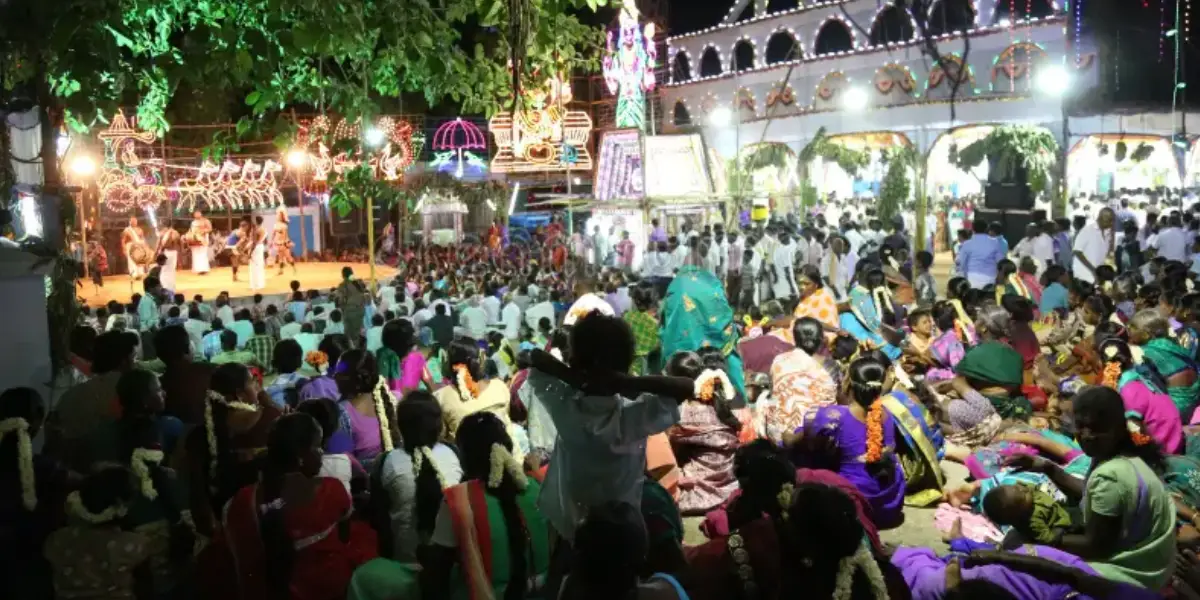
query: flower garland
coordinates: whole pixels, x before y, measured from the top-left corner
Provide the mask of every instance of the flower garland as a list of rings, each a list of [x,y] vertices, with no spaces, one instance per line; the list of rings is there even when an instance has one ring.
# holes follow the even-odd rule
[[[883,424],[884,410],[882,398],[877,398],[870,406],[866,418],[867,440],[867,451],[865,457],[868,464],[877,462],[883,458]],[[882,389],[882,382],[873,381],[860,384],[870,389]]]
[[[258,406],[236,401],[228,402],[223,395],[213,390],[209,390],[206,396],[204,420],[208,449],[210,456],[210,479],[216,473],[218,465],[218,447],[213,416],[213,403],[220,403],[230,410],[244,412],[257,412],[261,409]],[[210,484],[210,489],[215,489],[215,482]]]
[[[1109,345],[1104,352],[1106,362],[1103,370],[1102,385],[1118,391],[1119,379],[1122,373],[1122,369],[1120,363],[1116,360],[1118,353],[1118,348],[1114,345]]]
[[[448,486],[443,473],[438,467],[436,462],[433,457],[431,448],[428,446],[422,446],[414,449],[412,460],[414,478],[418,477],[423,464],[427,461],[430,466],[434,471],[441,489],[445,490]]]
[[[307,352],[304,359],[306,363],[321,375],[326,373],[329,361],[328,355],[324,352],[317,350]]]
[[[373,391],[373,400],[377,418],[379,422],[381,443],[384,453],[394,449],[394,443],[391,434],[390,426],[383,397],[385,392],[394,407],[397,401],[388,386],[386,378],[381,375]]]
[[[735,394],[733,385],[725,372],[718,369],[705,369],[696,380],[694,386],[694,395],[696,399],[707,402],[711,402],[715,394],[716,385],[720,383],[725,399],[732,399]]]
[[[887,600],[888,596],[886,584],[884,577],[869,548],[865,538],[854,554],[841,560],[836,578],[835,590],[832,596],[833,600],[850,600],[852,594],[853,574],[860,569],[866,576],[871,586],[872,594],[876,600]]]
[[[501,484],[505,471],[509,474],[518,490],[525,490],[528,484],[527,478],[521,467],[508,449],[499,443],[493,443],[489,459],[490,465],[487,484],[488,489],[495,489]]]
[[[465,364],[457,364],[452,366],[456,374],[457,390],[463,403],[466,403],[473,400],[478,396],[479,390],[478,384],[474,380],[469,370]]]
[[[1142,432],[1140,427],[1134,421],[1127,421],[1127,428],[1129,432],[1131,440],[1135,446],[1145,446],[1154,440],[1148,435]]]
[[[875,302],[877,311],[881,312],[885,304],[887,309],[893,313],[895,313],[895,311],[890,290],[885,286],[881,286],[872,290],[873,301]]]
[[[100,513],[91,513],[83,503],[79,491],[74,491],[69,494],[66,500],[66,509],[69,514],[85,522],[95,525],[105,524],[117,519],[123,518],[127,513],[127,507],[120,503],[110,506]]]
[[[22,502],[27,511],[34,511],[37,506],[37,500],[35,480],[32,458],[33,454],[31,440],[28,434],[29,424],[24,418],[14,417],[0,421],[0,442],[4,439],[7,434],[14,434],[17,438],[19,475],[22,488]]]
[[[132,471],[139,481],[142,494],[145,498],[152,500],[156,499],[158,495],[149,472],[149,464],[159,465],[165,456],[161,450],[142,448],[135,448],[131,454],[130,465]]]

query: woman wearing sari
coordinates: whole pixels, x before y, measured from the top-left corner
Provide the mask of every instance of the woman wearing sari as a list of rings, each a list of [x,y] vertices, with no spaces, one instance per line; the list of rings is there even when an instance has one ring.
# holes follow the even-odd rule
[[[858,340],[881,348],[890,359],[895,360],[901,355],[901,348],[890,343],[885,337],[884,332],[895,333],[885,322],[889,315],[894,315],[894,308],[883,272],[869,263],[862,261],[858,276],[858,284],[849,291],[849,303],[850,311],[840,315],[840,327]]]
[[[1170,329],[1168,320],[1152,309],[1137,312],[1129,324],[1129,337],[1131,343],[1140,345],[1145,361],[1153,365],[1166,380],[1168,393],[1179,411],[1182,420],[1186,423],[1193,423],[1193,413],[1200,395],[1200,378],[1197,373],[1197,364],[1188,354],[1186,350],[1170,337]]]
[[[802,426],[806,415],[811,411],[837,403],[837,388],[831,373],[820,360],[821,356],[827,354],[822,324],[814,318],[804,317],[796,320],[792,328],[797,344],[796,348],[776,356],[770,368],[771,382],[771,399],[754,405],[755,412],[759,412],[768,438],[778,443],[790,437],[791,433]]]
[[[825,464],[852,483],[865,495],[872,506],[875,522],[883,529],[895,528],[904,521],[903,506],[905,487],[904,475],[896,455],[896,432],[895,421],[883,406],[882,398],[886,381],[892,371],[876,359],[868,357],[855,360],[848,369],[849,405],[828,406],[808,413],[801,434],[792,444],[794,453],[802,464],[819,466]]]
[[[549,568],[550,550],[550,526],[536,505],[540,487],[536,481],[528,479],[513,454],[514,444],[508,436],[505,424],[495,415],[487,412],[469,415],[463,419],[456,440],[462,457],[463,483],[448,488],[437,517],[427,559],[423,561],[420,582],[423,597],[452,599],[499,598],[514,600],[537,596],[537,586],[543,583]]]
[[[443,375],[449,384],[435,392],[435,398],[442,407],[444,424],[443,441],[449,442],[455,439],[460,422],[469,415],[480,412],[489,412],[498,416],[508,427],[510,436],[514,441],[525,440],[527,445],[527,434],[517,425],[512,424],[508,417],[510,401],[508,386],[499,379],[484,379],[478,346],[470,340],[460,340],[453,341],[447,350]],[[525,449],[518,443],[515,453],[523,459]]]
[[[698,267],[686,266],[681,268],[668,288],[662,307],[663,325],[661,336],[663,357],[668,357],[679,351],[698,351],[703,348],[718,348],[725,358],[726,370],[737,392],[743,395],[745,391],[743,361],[737,350],[737,335],[732,307],[728,303],[722,281],[710,271]]]
[[[1006,344],[998,341],[984,341],[967,352],[955,368],[955,374],[964,379],[969,389],[987,398],[1002,419],[1019,420],[1028,419],[1032,414],[1032,405],[1020,392],[1023,381],[1024,360],[1019,353]]]
[[[929,344],[929,355],[937,363],[925,372],[926,383],[933,383],[954,378],[954,368],[965,354],[967,346],[977,339],[973,327],[968,320],[961,317],[957,308],[952,301],[938,301],[933,308],[934,319],[940,333]]]
[[[819,268],[812,265],[804,265],[799,270],[797,276],[797,287],[800,300],[792,316],[798,319],[807,317],[817,320],[829,331],[836,331],[838,327],[838,306],[833,294],[823,285]],[[794,340],[785,338],[788,342],[794,342]]]
[[[1167,392],[1167,383],[1150,363],[1136,364],[1129,345],[1119,338],[1110,338],[1099,341],[1098,351],[1105,361],[1103,385],[1118,391],[1125,405],[1127,418],[1136,423],[1168,454],[1176,454],[1183,450],[1184,439],[1182,422],[1177,408]]]
[[[432,389],[433,383],[423,354],[416,345],[415,332],[411,323],[404,319],[397,319],[384,324],[381,337],[383,346],[377,351],[377,361],[380,374],[387,379],[388,385],[395,396],[402,397],[408,392],[419,389],[423,385],[425,389]]]
[[[916,395],[894,388],[890,393],[882,398],[883,406],[893,419],[902,444],[898,445],[897,452],[905,478],[906,490],[905,504],[913,506],[927,506],[941,500],[945,478],[940,466],[940,460],[945,456],[945,440],[934,417]]]
[[[1000,304],[1002,297],[1006,295],[1016,295],[1036,303],[1034,295],[1018,272],[1018,268],[1015,262],[1007,258],[997,262],[997,275],[995,285],[995,293],[996,303]]]

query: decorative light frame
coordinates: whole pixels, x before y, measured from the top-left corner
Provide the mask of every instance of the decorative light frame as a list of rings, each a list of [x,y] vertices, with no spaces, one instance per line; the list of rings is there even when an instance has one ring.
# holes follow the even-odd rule
[[[600,140],[599,153],[594,190],[595,198],[600,201],[639,199],[644,197],[644,151],[642,145],[642,131],[636,127],[605,132]],[[626,182],[629,192],[623,191],[621,182]]]
[[[331,129],[329,116],[321,115],[311,120],[300,124],[296,146],[310,153],[309,166],[312,172],[309,186],[310,190],[320,192],[326,189],[331,178],[361,165],[363,161],[343,152],[333,155],[329,146],[347,139],[358,139],[362,138],[361,119],[350,121],[342,117]],[[390,117],[382,117],[375,122],[374,127],[383,133],[387,142],[380,151],[371,153],[366,161],[377,179],[402,184],[406,169],[414,163],[425,143],[424,134],[416,131],[412,124],[402,120],[398,121]]]
[[[995,22],[997,9],[1001,6],[1002,0],[997,0],[991,7],[989,14],[988,23],[991,24]],[[1058,0],[1047,0],[1050,4],[1052,12],[1052,16],[1056,15],[1062,11]],[[1019,23],[1023,23],[1031,20],[1027,13],[1023,19],[1018,19],[1013,16],[1010,11],[1009,19],[1010,23],[1014,25]]]
[[[194,177],[176,179],[168,190],[178,195],[177,207],[183,208],[186,202],[188,211],[194,210],[198,201],[202,201],[212,208],[226,207],[231,209],[258,208],[284,205],[284,199],[274,175],[283,171],[283,165],[273,160],[267,160],[261,164],[248,159],[240,163],[228,159],[219,165],[210,161],[204,161],[198,168],[180,167],[196,173]]]
[[[692,58],[687,49],[681,48],[673,49],[669,52],[669,60],[671,65],[669,79],[671,83],[682,83],[693,80],[696,76],[693,72],[693,63]],[[686,64],[688,79],[678,82],[675,78],[675,71],[676,61],[681,53],[687,62]]]
[[[814,57],[833,55],[840,51],[817,54],[817,48],[821,31],[833,21],[838,21],[849,32],[851,39],[851,48],[850,53],[860,49],[858,35],[853,24],[844,16],[840,14],[831,14],[821,21],[814,30],[812,51]]]
[[[731,48],[729,70],[732,72],[745,72],[754,70],[760,64],[759,49],[756,41],[750,35],[744,35],[735,40]],[[739,68],[737,64],[738,54],[738,49],[742,44],[746,44],[750,46],[751,50],[751,65],[747,68]]]
[[[487,172],[488,168],[486,157],[482,159],[471,150],[487,150],[488,146],[486,136],[479,127],[470,121],[459,117],[441,124],[435,131],[431,145],[434,156],[428,165],[437,171],[450,173],[457,178],[461,178],[470,170],[472,175],[481,175]],[[463,141],[457,141],[460,133]]]
[[[606,53],[602,61],[602,71],[609,91],[617,96],[615,120],[618,128],[635,127],[641,130],[645,125],[646,93],[653,90],[656,84],[655,71],[657,64],[657,50],[654,39],[655,27],[652,22],[642,26],[639,19],[639,14],[633,0],[627,0],[620,11],[618,31],[615,40],[612,30],[606,33]]]
[[[514,113],[498,113],[489,120],[489,131],[493,134],[498,150],[491,163],[491,170],[496,173],[579,170],[586,171],[593,169],[593,162],[587,146],[593,125],[591,118],[586,112],[575,110],[562,110],[559,106],[566,106],[572,98],[570,87],[561,77],[552,77],[546,81],[545,88],[530,89],[532,108],[522,109]]]
[[[163,184],[164,163],[162,159],[143,159],[137,155],[136,148],[138,144],[149,145],[158,139],[155,133],[137,128],[136,118],[126,118],[122,111],[118,110],[107,129],[99,133],[97,137],[104,143],[105,151],[104,161],[100,166],[97,179],[101,202],[113,212],[124,213],[143,208],[152,210],[168,198]]]
[[[697,66],[700,77],[709,78],[713,78],[720,77],[733,72],[725,70],[725,59],[719,47],[715,42],[710,42],[704,46],[700,53],[700,60]],[[707,55],[710,50],[716,54],[719,71],[715,75],[703,75],[703,66]]]
[[[868,30],[868,34],[873,35],[881,17],[887,11],[893,9],[901,10],[902,14],[907,17],[914,33],[907,39],[901,42],[906,42],[915,39],[918,34],[917,24],[910,10],[906,8],[902,9],[896,6],[894,1],[885,3],[881,7],[875,14],[872,19],[871,26]],[[866,46],[887,46],[899,42],[886,42],[878,44],[873,44],[871,39],[866,40]]]

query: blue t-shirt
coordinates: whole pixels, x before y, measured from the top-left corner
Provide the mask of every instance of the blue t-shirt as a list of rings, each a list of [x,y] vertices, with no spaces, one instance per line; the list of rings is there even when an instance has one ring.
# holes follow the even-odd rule
[[[1039,306],[1039,310],[1042,315],[1048,314],[1056,309],[1069,309],[1068,292],[1065,286],[1057,282],[1053,282],[1043,290]]]

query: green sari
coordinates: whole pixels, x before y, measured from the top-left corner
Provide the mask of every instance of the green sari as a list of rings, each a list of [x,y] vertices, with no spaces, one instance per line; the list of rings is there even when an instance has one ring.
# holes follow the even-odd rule
[[[1176,342],[1168,338],[1156,338],[1143,345],[1144,358],[1152,364],[1165,379],[1187,369],[1196,369],[1196,364],[1185,349]],[[1200,392],[1200,377],[1189,386],[1169,386],[1167,392],[1179,411],[1184,423],[1189,423]]]
[[[727,301],[724,288],[720,281],[712,272],[693,266],[686,266],[681,268],[668,288],[663,304],[662,355],[665,360],[678,351],[696,351],[708,347],[720,348],[726,359],[727,367],[726,371],[738,392],[744,395],[745,390],[742,361],[737,351],[738,334],[734,322],[733,310]]]

